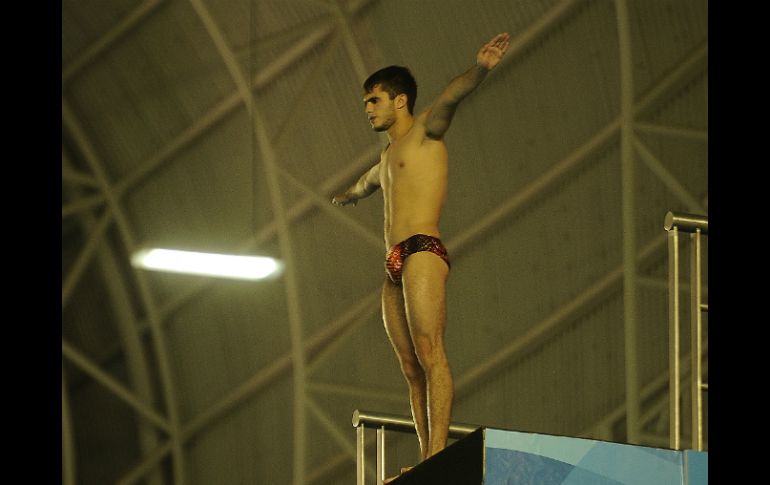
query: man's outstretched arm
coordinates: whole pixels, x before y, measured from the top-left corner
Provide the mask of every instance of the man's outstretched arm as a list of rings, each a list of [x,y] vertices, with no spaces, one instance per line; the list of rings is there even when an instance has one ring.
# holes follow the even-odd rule
[[[335,195],[332,200],[333,204],[341,206],[351,204],[355,205],[359,199],[367,197],[376,191],[380,187],[379,176],[379,170],[380,164],[378,163],[365,173],[349,188],[342,194]]]
[[[456,109],[460,102],[481,83],[489,71],[499,63],[506,51],[509,43],[509,36],[506,32],[497,35],[481,48],[477,55],[476,64],[467,71],[453,79],[435,101],[429,110],[425,122],[426,136],[432,139],[441,139],[448,129]]]

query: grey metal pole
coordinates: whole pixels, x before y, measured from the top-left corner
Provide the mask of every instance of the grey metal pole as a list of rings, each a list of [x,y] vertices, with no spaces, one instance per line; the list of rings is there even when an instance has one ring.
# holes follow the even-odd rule
[[[365,427],[361,425],[356,427],[357,459],[356,467],[357,481],[357,485],[365,485]]]
[[[691,243],[691,265],[690,269],[691,283],[691,295],[690,299],[691,305],[691,394],[692,406],[692,448],[701,452],[703,448],[702,431],[702,376],[701,355],[702,351],[701,338],[702,323],[701,312],[701,253],[700,228],[690,235]]]
[[[686,213],[669,211],[664,218],[664,228],[668,231],[675,227],[684,232],[692,233],[699,229],[702,235],[708,235],[708,216],[690,214]]]
[[[411,418],[407,417],[383,413],[377,413],[359,410],[354,410],[352,417],[352,423],[353,427],[360,428],[364,426],[375,427],[382,427],[387,430],[404,432],[416,434],[414,422]],[[450,423],[448,437],[456,439],[460,439],[477,430],[482,426],[462,423]]]
[[[376,469],[377,476],[376,481],[376,485],[383,485],[385,477],[385,426],[380,426],[376,431],[377,442],[376,443],[377,454]]]
[[[679,264],[678,241],[678,229],[675,225],[668,232],[668,286],[669,294],[668,298],[669,308],[669,411],[670,415],[669,426],[669,447],[675,450],[680,449],[680,407],[679,403],[680,387],[680,370],[679,355],[680,351],[679,318]]]
[[[627,438],[628,443],[638,443],[638,433],[640,410],[637,345],[636,239],[635,200],[634,134],[633,130],[634,108],[633,70],[630,23],[627,0],[615,0],[615,6],[618,29],[621,93],[621,162],[622,208],[623,258],[624,267],[623,284],[624,332],[626,396],[627,408],[626,420]]]

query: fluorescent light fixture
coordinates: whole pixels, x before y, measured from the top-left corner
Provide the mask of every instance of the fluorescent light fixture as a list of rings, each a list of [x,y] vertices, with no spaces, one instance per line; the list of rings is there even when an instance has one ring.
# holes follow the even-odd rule
[[[256,280],[263,279],[276,274],[282,269],[282,265],[279,261],[269,257],[231,255],[164,249],[155,249],[141,250],[133,255],[131,261],[134,266],[150,270],[162,271],[239,279]]]

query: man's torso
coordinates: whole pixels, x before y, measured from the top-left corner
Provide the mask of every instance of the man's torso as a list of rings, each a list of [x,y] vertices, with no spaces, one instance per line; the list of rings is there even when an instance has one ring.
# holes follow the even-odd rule
[[[446,199],[447,177],[447,151],[443,140],[432,140],[425,137],[423,125],[424,115],[415,118],[415,122],[407,134],[390,144],[381,155],[380,168],[380,182],[384,199],[384,231],[386,247],[390,247],[417,233],[440,237],[438,226],[442,208]]]

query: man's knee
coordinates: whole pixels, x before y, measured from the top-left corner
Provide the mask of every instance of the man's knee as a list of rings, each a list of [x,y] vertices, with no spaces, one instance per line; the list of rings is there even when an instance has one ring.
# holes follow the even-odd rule
[[[436,365],[440,365],[446,360],[442,338],[436,336],[425,334],[420,334],[413,337],[415,352],[419,361],[421,368],[426,371],[432,368]]]
[[[417,358],[411,358],[409,359],[401,359],[401,369],[403,374],[407,381],[414,383],[419,383],[425,380],[425,373],[422,366]]]

